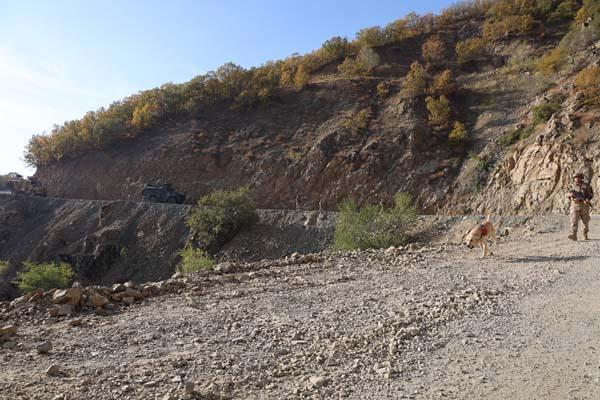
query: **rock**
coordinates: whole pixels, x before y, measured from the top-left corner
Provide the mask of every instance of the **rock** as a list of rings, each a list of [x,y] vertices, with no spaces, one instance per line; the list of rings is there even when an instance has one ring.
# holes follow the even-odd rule
[[[160,293],[160,288],[157,286],[153,284],[148,284],[150,285],[144,285],[142,289],[142,296],[145,297],[149,297],[158,296]]]
[[[73,311],[71,305],[67,304],[64,304],[59,307],[58,307],[56,315],[59,316],[67,316],[71,314],[72,314]]]
[[[135,299],[143,299],[143,296],[141,292],[137,290],[127,287],[123,293],[122,296],[125,297],[132,297]]]
[[[48,353],[52,349],[52,345],[50,340],[47,340],[41,343],[36,346],[36,351],[40,354],[44,354]]]
[[[17,327],[14,325],[5,325],[1,327],[0,328],[0,336],[2,337],[6,337],[13,336],[17,334]]]
[[[193,394],[194,392],[195,385],[194,382],[188,381],[186,381],[185,384],[185,393],[188,394]]]
[[[126,287],[125,285],[121,284],[114,284],[111,290],[113,293],[117,293],[125,291]]]
[[[138,286],[134,283],[131,281],[129,281],[124,284],[123,284],[126,288],[135,289],[133,290],[138,290]]]
[[[327,385],[331,382],[331,378],[324,376],[313,376],[309,378],[309,381],[312,387],[317,388],[317,389]]]
[[[218,273],[227,273],[232,271],[234,264],[230,262],[224,262],[219,264],[214,267],[214,271]]]
[[[124,297],[120,300],[122,300],[122,302],[128,305],[130,305],[134,304],[135,300],[135,298],[133,297]]]
[[[69,326],[70,326],[74,327],[79,326],[83,324],[83,320],[80,318],[76,319],[74,319],[70,321],[69,322]]]
[[[183,277],[184,275],[184,274],[180,272],[176,272],[176,273],[172,275],[172,279],[178,279]]]
[[[57,377],[61,375],[61,372],[59,366],[56,364],[52,364],[46,371],[46,375],[53,377]]]
[[[59,394],[61,395],[57,395],[52,398],[52,400],[66,400],[66,396],[63,394]]]
[[[97,308],[101,308],[105,306],[109,301],[108,300],[105,296],[98,294],[93,294],[89,296],[88,300],[91,305]]]
[[[81,299],[81,291],[79,287],[74,287],[76,288],[71,288],[59,290],[56,291],[53,295],[52,301],[56,304],[66,304],[74,306],[79,306]]]
[[[12,349],[16,347],[17,343],[13,341],[6,341],[2,346],[2,348],[7,350]]]

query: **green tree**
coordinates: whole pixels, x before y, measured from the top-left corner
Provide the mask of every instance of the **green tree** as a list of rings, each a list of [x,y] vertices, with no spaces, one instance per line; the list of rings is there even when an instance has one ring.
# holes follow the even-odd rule
[[[207,247],[213,247],[222,245],[233,238],[241,229],[254,223],[258,220],[255,203],[248,188],[241,188],[234,191],[216,191],[207,196],[203,196],[187,218],[186,223],[197,240]]]

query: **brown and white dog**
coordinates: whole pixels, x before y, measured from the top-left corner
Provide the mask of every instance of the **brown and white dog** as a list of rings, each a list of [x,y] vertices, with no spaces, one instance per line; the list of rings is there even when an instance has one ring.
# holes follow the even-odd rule
[[[482,252],[481,259],[493,253],[488,253],[488,240],[491,238],[494,242],[494,246],[497,247],[497,241],[496,230],[493,224],[490,219],[490,215],[488,214],[486,221],[473,228],[468,232],[465,240],[467,246],[471,249],[477,245],[478,245],[482,248]]]

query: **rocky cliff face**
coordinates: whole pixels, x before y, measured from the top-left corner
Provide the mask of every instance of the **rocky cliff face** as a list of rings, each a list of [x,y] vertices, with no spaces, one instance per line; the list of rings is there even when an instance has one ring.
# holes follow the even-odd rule
[[[560,104],[559,111],[555,112],[545,124],[537,125],[529,138],[508,149],[489,178],[485,189],[481,196],[473,196],[465,201],[473,203],[474,209],[505,213],[528,214],[537,213],[568,213],[569,203],[566,195],[567,189],[572,182],[574,173],[583,172],[596,194],[600,189],[600,109],[587,105],[581,94],[574,89],[572,76],[566,75],[547,93],[534,99],[524,110],[528,111],[559,92],[564,100]],[[581,55],[579,66],[597,63],[600,58],[600,42]],[[531,124],[532,116],[531,112],[522,114],[521,122]]]

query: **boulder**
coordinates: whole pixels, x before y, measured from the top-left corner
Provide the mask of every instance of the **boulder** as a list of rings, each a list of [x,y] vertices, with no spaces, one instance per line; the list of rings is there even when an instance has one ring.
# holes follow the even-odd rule
[[[69,304],[64,304],[60,306],[59,306],[56,313],[57,316],[67,316],[71,314],[72,314],[73,310],[71,305]]]
[[[5,337],[7,337],[16,335],[17,331],[17,327],[14,325],[5,325],[1,327],[0,328],[0,336]]]
[[[54,293],[52,301],[56,304],[66,304],[74,306],[79,306],[81,299],[81,291],[79,287],[74,288],[70,288],[66,289],[58,290]]]
[[[89,296],[88,300],[89,302],[93,307],[100,308],[104,307],[109,301],[108,300],[105,296],[98,294],[93,294]]]

